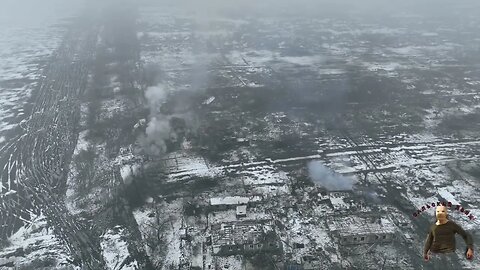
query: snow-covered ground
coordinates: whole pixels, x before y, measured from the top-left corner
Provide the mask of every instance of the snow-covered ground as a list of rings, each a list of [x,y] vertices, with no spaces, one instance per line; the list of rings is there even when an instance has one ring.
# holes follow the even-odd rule
[[[42,215],[38,216],[32,216],[31,223],[27,223],[23,226],[13,235],[8,239],[9,245],[0,251],[0,265],[12,262],[18,267],[26,267],[24,269],[35,269],[40,265],[47,263],[53,268],[58,268],[62,266],[71,265],[67,260],[71,261],[72,259],[68,254],[68,250],[65,249],[59,239],[56,238],[51,228],[47,226],[47,219]],[[72,269],[81,269],[79,267]]]
[[[3,132],[16,126],[21,119],[15,119],[24,115],[23,108],[42,75],[42,71],[53,52],[59,46],[66,30],[63,26],[54,25],[60,23],[65,19],[74,15],[78,6],[74,4],[70,5],[57,0],[49,0],[37,3],[33,2],[30,12],[20,4],[12,1],[0,10],[0,133],[0,137]],[[55,14],[54,10],[61,12]]]
[[[116,98],[112,99],[108,99],[101,102],[101,105],[99,118],[102,119],[111,119],[117,116],[124,114],[128,108],[127,100],[123,98]]]
[[[253,22],[242,22],[227,27],[231,33],[238,33],[238,39],[225,32],[224,24],[219,24],[217,29],[202,29],[202,23],[210,22],[212,26],[221,21],[211,16],[200,23],[187,15],[175,17],[176,12],[166,9],[159,11],[152,9],[142,11],[144,23],[149,26],[138,36],[145,48],[140,57],[147,63],[157,63],[166,70],[166,84],[182,90],[191,87],[184,82],[193,69],[204,69],[210,72],[200,75],[202,83],[213,77],[214,87],[253,87],[265,83],[264,76],[284,75],[283,71],[309,71],[308,80],[349,77],[351,73],[349,67],[354,67],[371,76],[391,77],[400,83],[405,92],[428,96],[439,94],[452,96],[451,104],[456,111],[443,110],[439,115],[435,104],[419,111],[427,114],[424,123],[428,131],[420,134],[399,134],[383,133],[374,138],[352,138],[361,142],[350,142],[345,138],[319,137],[318,148],[304,155],[258,160],[244,145],[223,160],[223,166],[209,163],[202,157],[176,153],[166,157],[165,165],[170,181],[201,177],[218,177],[222,171],[229,172],[222,183],[237,184],[234,188],[221,190],[221,196],[234,196],[245,191],[266,195],[261,204],[247,207],[247,218],[237,218],[235,209],[231,207],[208,214],[208,222],[215,223],[230,221],[271,218],[269,204],[275,205],[276,195],[288,216],[283,222],[286,228],[282,240],[288,244],[300,243],[305,247],[292,248],[285,245],[286,252],[299,260],[313,252],[324,254],[328,264],[341,263],[347,266],[346,257],[323,223],[325,216],[335,214],[334,210],[322,205],[313,207],[307,192],[293,209],[287,206],[296,179],[279,170],[288,170],[286,165],[318,160],[323,162],[336,173],[359,176],[359,182],[381,186],[377,196],[388,199],[388,192],[399,193],[412,209],[443,198],[450,201],[469,203],[468,207],[476,211],[474,179],[466,177],[452,177],[448,167],[449,162],[479,157],[467,153],[479,144],[474,138],[466,141],[440,137],[434,132],[444,117],[458,112],[464,114],[476,112],[468,108],[471,104],[460,105],[463,85],[452,86],[448,81],[438,84],[423,86],[424,80],[409,73],[430,71],[441,68],[454,58],[454,52],[463,45],[455,44],[456,40],[448,38],[441,29],[428,29],[408,30],[410,26],[364,25],[337,20],[315,21],[312,25],[316,34],[314,44],[308,44],[309,31],[296,23],[280,22],[263,18]],[[164,232],[169,244],[167,254],[168,263],[178,264],[179,259],[188,248],[181,249],[180,218],[174,216]],[[268,132],[262,136],[280,140],[287,125],[282,124],[282,119],[289,119],[285,112],[265,118]],[[243,261],[234,257],[213,260],[205,250],[204,265],[216,264],[218,268],[235,269]],[[146,207],[134,213],[143,233],[144,225],[154,221],[155,209]],[[222,95],[204,96],[203,107],[221,106]],[[342,197],[332,197],[329,202],[335,210],[348,208],[350,203]],[[407,257],[394,248],[388,246],[383,252],[389,264],[393,266],[396,254]],[[180,204],[177,198],[168,206],[163,206],[166,215],[179,215]],[[473,230],[478,227],[476,223],[452,213],[466,229]],[[478,78],[466,78],[465,85],[475,86]],[[258,28],[259,32],[238,29],[239,25]],[[308,33],[293,40],[289,37],[303,30]],[[394,112],[386,109],[382,111],[385,118],[393,117]],[[211,49],[194,47],[206,40]],[[195,264],[201,267],[200,251],[195,257]],[[122,173],[127,177],[132,171],[125,166]],[[254,142],[256,137],[243,134],[242,137]],[[402,213],[408,221],[412,220],[410,213]],[[208,197],[220,196],[217,191]],[[314,214],[319,217],[309,215],[310,208]],[[266,37],[264,45],[261,35]]]
[[[212,177],[219,176],[223,175],[223,167],[217,167],[213,165],[208,163],[204,158],[196,156],[189,156],[185,153],[179,152],[175,152],[170,154],[164,159],[167,172],[169,173],[169,177],[168,181],[175,181],[184,177],[198,176],[203,177]]]
[[[42,69],[43,65],[39,60],[47,60],[58,45],[61,40],[62,34],[61,29],[51,27],[39,28],[26,28],[0,27],[0,59],[0,132],[10,129],[16,126],[17,117],[23,115],[23,107],[37,85],[36,80],[41,79]]]
[[[240,270],[245,269],[243,265],[243,258],[240,256],[230,256],[226,257],[217,257],[216,260],[216,269],[227,270]]]
[[[282,171],[276,171],[273,166],[269,165],[263,166],[257,166],[249,168],[244,171],[245,176],[243,180],[245,185],[257,185],[278,184],[285,184],[289,181],[288,177],[286,173]]]
[[[183,225],[182,212],[183,214],[182,200],[176,200],[169,203],[163,204],[161,212],[155,212],[155,209],[150,205],[134,210],[133,214],[144,241],[147,252],[153,259],[154,263],[159,261],[163,263],[164,267],[163,269],[167,269],[172,265],[178,265],[183,255],[181,248],[182,244],[181,234]],[[163,230],[160,227],[163,223],[165,231],[162,231],[162,237],[166,244],[161,251],[163,255],[162,257],[152,253],[152,249],[146,244],[151,240],[150,237],[156,237],[157,230]]]
[[[76,206],[76,198],[77,178],[79,173],[76,169],[76,167],[73,162],[70,165],[69,173],[67,179],[67,186],[65,202],[68,210],[76,215],[82,211]],[[87,151],[91,144],[87,140],[88,130],[80,131],[78,138],[76,146],[74,150],[73,157],[77,156],[83,151]]]
[[[102,235],[100,244],[102,249],[102,253],[107,266],[109,270],[132,269],[138,269],[138,264],[135,260],[129,261],[127,264],[127,259],[131,259],[130,254],[128,250],[128,244],[125,239],[124,229],[120,226],[117,226],[112,229],[110,229]]]

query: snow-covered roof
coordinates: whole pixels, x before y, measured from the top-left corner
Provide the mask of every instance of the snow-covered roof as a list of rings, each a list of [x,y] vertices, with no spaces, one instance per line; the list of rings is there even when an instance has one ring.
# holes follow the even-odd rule
[[[328,195],[330,201],[332,205],[335,210],[345,210],[350,208],[350,205],[344,201],[344,199],[349,197],[350,194],[345,192],[330,192]]]
[[[8,191],[3,195],[7,196],[18,193],[14,190],[12,189]]]
[[[236,214],[239,215],[246,215],[247,207],[246,205],[238,205],[236,208]]]
[[[361,234],[387,234],[395,232],[395,227],[393,223],[385,217],[377,218],[369,218],[354,216],[347,216],[343,217],[336,217],[332,219],[327,222],[330,231],[334,231],[338,233],[342,236],[351,236]]]
[[[220,197],[210,198],[210,204],[213,205],[233,205],[246,204],[249,202],[249,198],[247,197],[233,196],[229,196],[227,197]]]
[[[217,205],[237,205],[246,204],[249,202],[254,202],[261,201],[261,197],[259,196],[248,197],[236,196],[227,196],[225,197],[218,197],[210,198],[210,205],[214,206]]]
[[[330,201],[332,205],[335,210],[345,209],[349,209],[349,205],[348,204],[344,202],[343,198],[337,197],[330,197]]]
[[[438,193],[441,197],[447,201],[452,203],[452,205],[460,205],[460,203],[455,199],[454,195],[449,192],[447,188],[438,188]]]

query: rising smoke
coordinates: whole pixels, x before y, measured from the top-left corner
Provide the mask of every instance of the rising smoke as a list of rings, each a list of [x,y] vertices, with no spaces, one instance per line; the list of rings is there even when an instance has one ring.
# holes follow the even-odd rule
[[[150,111],[149,121],[144,134],[140,135],[137,140],[141,147],[147,154],[157,156],[164,154],[167,149],[166,141],[177,136],[170,126],[170,117],[159,112],[159,109],[162,103],[167,101],[168,91],[164,85],[160,84],[155,86],[148,87],[145,93],[145,97],[148,103]]]
[[[153,74],[147,74],[156,85],[148,87],[145,92],[145,98],[149,107],[149,120],[144,134],[140,135],[137,141],[146,154],[154,156],[161,156],[167,152],[167,141],[176,141],[180,137],[172,123],[180,119],[184,124],[186,129],[191,133],[195,133],[199,126],[199,122],[196,115],[190,111],[195,105],[195,97],[203,95],[208,83],[207,73],[208,65],[212,60],[212,56],[202,54],[195,56],[191,66],[191,70],[186,81],[190,87],[180,90],[172,91],[172,88],[161,82],[160,76],[156,76]],[[168,103],[169,107],[168,111],[162,111],[161,107]],[[154,72],[160,73],[159,69],[155,67]],[[149,67],[146,71],[151,71]]]
[[[139,143],[148,154],[158,156],[163,154],[167,151],[167,146],[166,141],[175,137],[175,134],[171,128],[168,117],[160,114],[159,115],[152,117],[149,122],[146,129],[145,135],[142,134],[139,138]]]
[[[209,16],[202,16],[197,14],[191,38],[192,45],[191,50],[187,50],[186,53],[191,53],[191,59],[183,64],[189,72],[186,72],[183,79],[184,85],[178,87],[182,89],[173,89],[169,86],[165,75],[160,64],[147,64],[144,68],[146,82],[154,85],[147,88],[145,92],[145,99],[147,100],[150,111],[149,120],[145,133],[137,139],[142,148],[147,154],[156,156],[163,155],[167,150],[167,140],[182,140],[172,124],[180,119],[184,124],[189,133],[195,133],[199,127],[198,117],[191,109],[197,105],[196,102],[197,97],[202,97],[205,93],[209,83],[208,71],[212,62],[219,58],[219,53],[208,48],[207,42],[201,34],[210,28]],[[167,111],[162,111],[160,107],[168,103]]]
[[[355,186],[355,193],[362,197],[368,202],[372,204],[381,204],[382,202],[382,200],[379,195],[374,189],[373,187],[363,186]]]
[[[150,110],[151,115],[156,115],[162,103],[166,102],[168,95],[168,91],[167,87],[162,84],[158,84],[150,87],[149,86],[145,92],[145,97],[148,103]]]
[[[312,161],[307,164],[309,176],[314,183],[319,185],[325,188],[330,191],[337,190],[352,190],[354,183],[355,185],[355,180],[351,178],[346,177],[336,173],[319,161]]]

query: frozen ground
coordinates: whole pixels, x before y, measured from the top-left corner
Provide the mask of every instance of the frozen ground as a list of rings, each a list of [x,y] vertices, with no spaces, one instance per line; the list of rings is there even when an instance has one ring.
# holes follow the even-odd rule
[[[222,130],[229,130],[238,144],[223,153],[221,164],[210,163],[196,154],[174,155],[167,156],[166,165],[170,183],[179,179],[185,182],[198,176],[215,177],[223,170],[225,189],[205,193],[195,199],[201,202],[204,196],[216,197],[249,194],[263,194],[264,200],[255,207],[247,206],[247,217],[237,218],[234,206],[207,214],[211,223],[269,218],[279,208],[278,216],[285,214],[289,217],[282,221],[287,233],[281,235],[287,256],[304,264],[313,253],[316,268],[342,264],[345,269],[366,261],[400,267],[412,268],[419,256],[400,251],[405,243],[376,247],[377,251],[355,259],[345,253],[322,222],[324,217],[350,208],[351,198],[320,197],[322,202],[318,202],[305,187],[297,187],[299,179],[288,166],[301,166],[312,160],[318,160],[337,173],[352,177],[358,186],[366,186],[367,200],[392,204],[406,221],[402,231],[417,237],[419,228],[415,228],[411,215],[416,208],[441,198],[466,205],[473,211],[478,208],[477,179],[467,174],[455,175],[455,162],[475,162],[478,158],[479,137],[472,132],[458,138],[451,129],[445,132],[445,119],[478,114],[477,83],[478,79],[473,66],[465,67],[459,64],[458,51],[469,51],[472,35],[466,30],[460,32],[461,40],[451,34],[456,26],[431,27],[412,15],[399,17],[398,23],[385,24],[382,18],[369,20],[343,19],[280,18],[270,16],[233,23],[222,17],[209,16],[198,18],[187,10],[177,10],[172,6],[170,10],[142,9],[142,22],[145,28],[139,36],[142,46],[141,59],[147,63],[158,63],[169,74],[163,77],[165,84],[184,90],[186,79],[200,67],[199,76],[203,95],[201,101],[211,125],[222,119]],[[478,230],[478,224],[454,213],[454,217],[468,230]],[[248,104],[268,93],[255,112],[259,119],[251,117]],[[321,108],[329,103],[329,97],[337,95],[339,100],[332,100],[333,113]],[[249,130],[248,123],[261,121],[261,132]],[[217,260],[217,267],[226,268],[223,261],[236,261],[234,256]],[[389,212],[381,206],[375,209],[363,206],[362,211]],[[261,147],[267,148],[258,159],[258,152]],[[291,92],[282,97],[281,87]],[[395,254],[400,254],[404,259],[395,261]],[[331,123],[330,127],[321,126],[324,122]],[[207,255],[207,263],[215,260]],[[274,100],[284,100],[278,106]],[[415,245],[421,245],[420,240],[416,239]],[[241,120],[239,125],[229,124]]]
[[[34,269],[42,265],[48,266],[52,268],[59,268],[68,265],[72,259],[68,253],[67,249],[63,247],[61,242],[54,234],[53,230],[48,226],[46,217],[42,215],[38,216],[33,215],[31,222],[23,226],[13,235],[8,239],[9,245],[0,251],[0,265],[5,265],[10,262],[14,262],[15,265],[25,267],[25,269]],[[80,269],[79,267],[73,269]]]
[[[24,114],[23,108],[29,97],[32,91],[37,86],[42,74],[42,70],[48,58],[61,41],[64,31],[62,28],[49,26],[37,27],[16,27],[0,26],[0,54],[0,136],[3,131],[11,129],[16,126],[19,116],[20,120]]]
[[[317,18],[276,16],[236,19],[199,14],[189,9],[176,9],[173,3],[168,7],[144,7],[131,34],[139,43],[128,60],[95,63],[103,71],[91,75],[96,93],[102,92],[98,100],[82,100],[79,132],[66,185],[66,204],[72,215],[95,216],[100,254],[109,269],[134,269],[142,263],[142,255],[131,260],[136,247],[140,247],[158,269],[189,267],[227,269],[249,269],[249,259],[239,254],[232,256],[213,255],[209,238],[214,224],[272,222],[276,236],[280,237],[283,247],[278,256],[267,255],[279,263],[295,261],[313,269],[360,268],[368,261],[369,268],[416,266],[422,263],[420,250],[429,213],[415,220],[411,214],[426,203],[442,199],[463,205],[478,214],[479,192],[476,162],[479,158],[478,124],[474,123],[479,111],[478,76],[473,44],[476,26],[402,17],[397,25],[389,25],[381,18]],[[10,138],[2,133],[14,126],[23,112],[21,108],[38,79],[42,79],[40,70],[64,33],[60,26],[43,31],[24,26],[0,30],[9,38],[1,41],[0,91],[0,145]],[[392,244],[372,246],[358,245],[347,251],[324,221],[335,215],[354,216],[358,214],[385,215],[394,220],[398,230],[413,237],[407,241],[403,237]],[[184,138],[180,128],[164,156],[142,156],[134,141],[155,113],[176,115],[180,107],[195,117]],[[39,252],[31,254],[50,258],[44,242],[56,249],[59,243],[48,229],[39,232],[26,225],[10,239],[10,246],[2,250],[0,258],[25,259],[9,253],[32,246],[31,239],[38,239]],[[130,81],[125,75],[143,66],[145,73],[157,73],[151,80],[168,88],[168,98],[162,95],[161,102],[151,101],[147,89],[146,102],[132,93],[141,88],[150,89],[147,82]],[[338,183],[341,174],[355,179],[354,189],[333,192],[323,178],[315,181],[306,165],[313,160],[322,162]],[[96,46],[105,46],[105,59],[115,58],[122,49],[106,27],[101,29]],[[470,221],[460,213],[454,212],[450,215],[467,230],[479,230],[479,220]],[[140,117],[130,106],[146,106]],[[32,34],[32,42],[17,42]],[[250,199],[257,196],[258,200],[231,200],[241,197]],[[58,249],[59,262],[65,252]],[[129,191],[125,197],[116,191]],[[88,125],[99,120],[94,129]],[[407,225],[397,225],[400,219]]]
[[[32,2],[28,9],[19,2],[11,1],[5,5],[9,8],[2,8],[0,15],[0,63],[0,137],[3,132],[16,126],[23,116],[23,107],[41,78],[42,71],[50,55],[59,45],[67,29],[62,24],[67,19],[73,17],[78,9],[78,3],[71,3],[67,4],[57,0],[48,0],[41,3]]]
[[[102,249],[104,258],[107,266],[109,270],[118,270],[122,269],[129,270],[133,270],[138,269],[138,263],[134,259],[129,261],[131,255],[129,253],[128,249],[128,245],[125,238],[124,231],[126,229],[119,227],[121,226],[117,226],[112,229],[108,230],[102,237],[100,245]]]

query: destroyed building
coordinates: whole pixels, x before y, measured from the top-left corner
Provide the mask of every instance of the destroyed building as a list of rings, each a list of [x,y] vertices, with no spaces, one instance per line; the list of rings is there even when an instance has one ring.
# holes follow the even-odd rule
[[[209,202],[211,210],[220,210],[235,209],[238,207],[236,206],[246,205],[251,206],[261,201],[263,199],[259,196],[244,197],[242,196],[227,196],[223,197],[218,197],[210,198]]]
[[[281,252],[282,248],[281,242],[279,238],[276,234],[271,225],[262,223],[246,222],[233,222],[231,223],[221,223],[212,225],[212,232],[211,239],[214,254],[218,256],[226,256],[242,254],[256,253],[260,251],[266,251],[274,253]]]
[[[372,214],[369,216],[357,216],[331,217],[327,222],[328,227],[337,240],[340,245],[372,244],[375,243],[387,243],[392,242],[395,237],[395,225],[387,218]]]
[[[341,191],[336,191],[334,192],[329,192],[328,197],[328,202],[332,208],[336,213],[347,213],[353,209],[355,209],[355,205],[350,193],[349,192]]]

